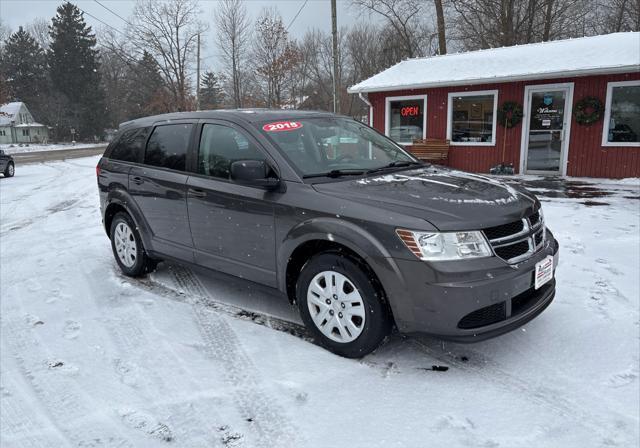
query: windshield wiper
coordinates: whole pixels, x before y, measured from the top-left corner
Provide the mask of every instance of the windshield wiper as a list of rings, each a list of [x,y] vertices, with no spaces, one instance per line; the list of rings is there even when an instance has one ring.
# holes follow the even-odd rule
[[[383,171],[389,169],[393,168],[397,168],[413,166],[421,166],[425,164],[421,162],[411,161],[394,161],[385,166],[373,169],[368,170],[365,174],[369,174]]]
[[[317,173],[304,175],[303,178],[329,177],[332,178],[338,177],[346,175],[358,175],[365,174],[365,170],[361,169],[336,169],[323,173]]]

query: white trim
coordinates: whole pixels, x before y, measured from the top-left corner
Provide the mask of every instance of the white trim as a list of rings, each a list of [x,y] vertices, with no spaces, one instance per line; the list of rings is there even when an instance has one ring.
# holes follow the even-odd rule
[[[451,146],[483,146],[492,147],[496,145],[496,136],[497,116],[498,98],[499,90],[494,90],[471,91],[457,92],[448,92],[448,99],[447,122],[447,131],[446,136],[449,141]],[[452,139],[452,116],[453,110],[452,97],[477,96],[481,96],[483,95],[494,95],[493,108],[492,138],[490,142],[454,142]]]
[[[640,146],[640,142],[609,142],[608,139],[611,112],[612,92],[614,87],[629,86],[640,86],[640,80],[633,80],[629,81],[608,82],[607,85],[604,120],[602,130],[602,146],[607,147],[636,147]]]
[[[543,81],[549,79],[565,78],[583,76],[614,74],[635,73],[640,70],[640,64],[631,64],[605,68],[580,69],[563,71],[549,72],[543,72],[532,74],[527,74],[499,77],[494,77],[478,78],[459,80],[445,80],[437,82],[379,86],[367,88],[357,88],[357,85],[347,89],[347,93],[364,93],[387,92],[402,90],[422,89],[440,87],[450,87],[500,83],[520,81]]]
[[[564,121],[563,127],[564,133],[563,146],[561,152],[561,163],[559,175],[566,176],[572,117],[574,82],[564,83],[532,85],[525,86],[524,94],[522,128],[520,158],[519,173],[525,173],[529,129],[530,121],[529,116],[530,112],[529,101],[530,94],[535,91],[566,90]],[[552,172],[532,171],[530,170],[526,173],[539,174],[557,174],[557,172]]]
[[[426,140],[427,126],[427,94],[423,95],[397,96],[387,96],[385,99],[385,135],[389,138],[390,114],[390,102],[395,101],[411,100],[422,99],[424,104],[423,113],[423,134],[422,138]],[[396,142],[397,144],[404,145],[411,145],[413,142]]]

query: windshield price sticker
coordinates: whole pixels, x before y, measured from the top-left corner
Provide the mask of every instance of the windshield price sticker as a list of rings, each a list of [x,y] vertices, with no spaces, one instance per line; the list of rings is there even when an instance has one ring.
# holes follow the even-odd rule
[[[302,123],[293,121],[284,121],[280,122],[276,122],[267,124],[262,127],[263,130],[267,132],[275,132],[290,131],[299,129],[303,127]]]

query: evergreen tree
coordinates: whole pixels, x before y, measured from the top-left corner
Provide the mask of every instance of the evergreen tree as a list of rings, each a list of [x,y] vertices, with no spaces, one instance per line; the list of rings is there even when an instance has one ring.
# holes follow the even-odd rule
[[[200,109],[206,110],[209,109],[217,109],[222,107],[224,98],[223,90],[220,84],[219,77],[213,72],[209,71],[204,73],[199,92]]]
[[[3,75],[6,79],[6,96],[9,101],[20,101],[25,102],[36,120],[43,120],[42,113],[42,107],[46,100],[47,70],[45,52],[31,35],[21,28],[10,36],[5,43],[2,56],[2,69]]]
[[[96,39],[91,27],[87,26],[80,10],[70,2],[66,2],[57,8],[57,14],[52,20],[50,31],[51,43],[48,55],[52,85],[54,89],[65,96],[69,103],[69,119],[76,132],[76,138],[83,139],[92,139],[103,134],[106,116],[104,104],[104,91],[100,82],[99,67],[99,53],[96,48]],[[70,137],[70,129],[57,129],[63,138]]]
[[[127,99],[130,119],[151,115],[165,113],[170,111],[169,104],[169,95],[164,81],[159,71],[159,66],[151,54],[145,51],[142,58],[138,61],[132,71],[129,89],[129,95]]]

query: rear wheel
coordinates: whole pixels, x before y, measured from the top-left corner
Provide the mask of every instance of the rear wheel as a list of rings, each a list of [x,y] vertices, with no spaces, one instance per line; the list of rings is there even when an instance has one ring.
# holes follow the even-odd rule
[[[129,215],[120,211],[114,216],[111,224],[110,235],[112,248],[114,256],[120,268],[125,275],[133,277],[138,277],[154,270],[157,264],[157,262],[148,257],[144,248],[142,240],[136,227],[133,221]]]
[[[297,283],[297,297],[300,313],[305,324],[320,344],[336,354],[351,358],[363,357],[378,347],[390,329],[390,318],[383,303],[383,293],[364,266],[356,260],[338,253],[332,252],[317,255],[307,262],[302,270]]]
[[[15,167],[13,163],[11,161],[6,167],[4,172],[4,176],[7,177],[13,177],[15,173]]]

